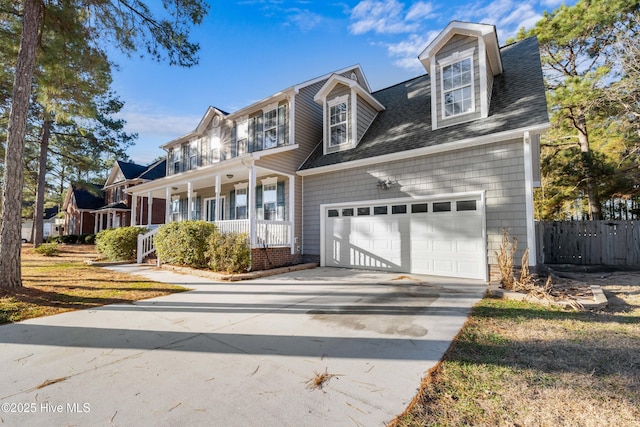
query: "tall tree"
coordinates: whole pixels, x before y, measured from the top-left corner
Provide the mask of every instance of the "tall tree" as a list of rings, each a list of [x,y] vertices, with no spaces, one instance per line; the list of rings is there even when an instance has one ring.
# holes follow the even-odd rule
[[[540,44],[552,124],[552,129],[547,138],[550,142],[546,160],[547,170],[556,173],[556,193],[551,196],[557,206],[568,199],[586,198],[588,205],[588,214],[591,219],[600,219],[603,188],[612,172],[611,165],[601,149],[604,143],[593,139],[599,131],[594,130],[594,123],[601,123],[601,102],[611,81],[615,55],[615,45],[619,34],[628,30],[631,18],[638,9],[639,0],[581,0],[573,6],[562,6],[550,13],[546,13],[533,29],[521,32],[520,37],[527,35],[537,35]]]
[[[84,10],[92,18],[85,22],[91,29],[90,34],[105,40],[110,40],[118,47],[129,54],[143,47],[154,60],[167,60],[170,64],[189,67],[197,64],[197,53],[199,46],[189,40],[189,32],[192,25],[200,24],[208,10],[208,5],[202,0],[179,0],[162,2],[166,18],[157,17],[143,0],[63,0],[55,3],[67,7]],[[21,223],[20,211],[22,195],[22,162],[29,98],[34,69],[42,11],[48,5],[42,0],[23,0],[23,21],[20,48],[16,64],[16,75],[12,95],[4,167],[2,213],[2,224],[0,228],[0,277],[2,287],[17,287],[22,286],[20,260],[21,239],[20,235]],[[97,37],[93,42],[98,43]]]

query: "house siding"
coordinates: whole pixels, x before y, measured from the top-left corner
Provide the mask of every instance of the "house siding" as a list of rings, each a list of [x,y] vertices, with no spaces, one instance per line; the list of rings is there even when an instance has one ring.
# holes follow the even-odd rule
[[[474,85],[474,92],[475,112],[449,118],[443,119],[442,91],[441,68],[436,62],[436,80],[435,78],[436,87],[437,122],[439,127],[449,126],[477,119],[481,117],[480,71],[479,62],[479,47],[477,38],[473,37],[458,35],[454,35],[449,41],[436,55],[436,61],[439,61],[450,56],[454,53],[474,48],[473,61]]]
[[[361,97],[357,95],[357,115],[358,113],[357,122],[358,129],[357,132],[357,141],[358,143],[375,118],[377,113],[377,111],[366,101]]]
[[[496,265],[495,252],[499,249],[502,229],[506,229],[519,241],[518,252],[513,259],[519,260],[527,245],[525,196],[524,155],[522,140],[518,139],[474,148],[345,170],[319,175],[305,176],[304,181],[305,190],[304,211],[304,255],[309,259],[318,260],[320,252],[320,242],[323,237],[320,233],[320,204],[396,198],[436,196],[440,194],[481,191],[485,189],[487,241],[487,253],[489,264]],[[397,182],[391,189],[383,190],[377,186],[378,181],[388,177]]]

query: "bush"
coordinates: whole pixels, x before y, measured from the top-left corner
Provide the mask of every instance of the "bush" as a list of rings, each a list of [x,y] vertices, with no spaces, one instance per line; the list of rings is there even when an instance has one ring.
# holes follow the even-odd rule
[[[95,242],[95,234],[83,234],[78,237],[78,241],[79,243],[88,244],[94,244]]]
[[[65,236],[60,236],[60,239],[61,243],[68,244],[75,244],[78,240],[79,235],[63,235]]]
[[[208,243],[209,248],[206,254],[208,261],[209,268],[215,271],[224,271],[234,273],[246,272],[251,265],[251,251],[247,233],[215,233],[210,236]]]
[[[154,238],[154,241],[158,258],[164,263],[187,266],[197,268],[203,268],[207,266],[207,259],[205,255],[208,247],[207,244],[209,236],[216,232],[217,228],[214,224],[204,221],[188,220],[190,221],[174,222],[161,226]]]
[[[62,243],[62,237],[64,236],[59,236],[59,235],[57,236],[50,236],[45,239],[45,242],[48,243]]]
[[[107,259],[115,261],[120,260],[132,260],[136,258],[137,246],[137,236],[147,232],[147,229],[138,227],[120,227],[101,231],[95,236],[96,247],[99,253],[106,257]]]
[[[34,251],[39,254],[46,256],[55,256],[58,252],[58,243],[54,242],[50,242],[52,243],[44,243],[35,248]]]

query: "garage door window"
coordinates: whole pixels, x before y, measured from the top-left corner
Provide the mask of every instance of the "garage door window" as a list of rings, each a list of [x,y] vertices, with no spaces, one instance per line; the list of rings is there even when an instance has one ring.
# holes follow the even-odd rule
[[[456,210],[459,211],[473,211],[477,210],[476,204],[476,200],[466,200],[464,201],[457,201],[456,204]]]
[[[450,212],[451,210],[451,202],[434,202],[433,205],[433,212]]]
[[[407,212],[407,205],[393,205],[392,208],[392,214],[406,214]]]
[[[357,215],[360,216],[366,216],[370,215],[370,207],[361,207],[357,209]]]
[[[328,212],[328,217],[338,217],[339,215],[339,211],[336,209],[329,209]]]
[[[411,211],[411,213],[424,213],[428,212],[428,204],[426,203],[421,203],[417,204],[412,204]]]
[[[386,206],[377,206],[375,207],[374,208],[374,215],[386,215],[388,211],[388,207]]]
[[[342,209],[342,216],[345,217],[349,217],[354,216],[354,209],[352,208],[345,208],[347,209]]]

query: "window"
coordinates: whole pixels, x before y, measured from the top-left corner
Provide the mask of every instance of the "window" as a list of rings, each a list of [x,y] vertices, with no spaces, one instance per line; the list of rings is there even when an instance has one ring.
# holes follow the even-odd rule
[[[266,149],[276,147],[278,142],[277,121],[277,109],[273,109],[265,112],[264,117],[264,148]]]
[[[420,203],[416,204],[412,204],[411,209],[411,213],[424,213],[428,212],[428,204],[426,203]]]
[[[172,148],[169,153],[170,160],[171,164],[171,170],[173,174],[177,174],[181,172],[182,170],[181,166],[182,164],[182,155],[181,157],[182,151],[180,147],[175,147],[177,148]]]
[[[243,120],[238,122],[236,128],[236,154],[231,156],[235,156],[243,154],[247,152],[248,132],[248,123],[247,118]]]
[[[204,200],[205,210],[205,215],[204,219],[211,222],[215,221],[216,202],[216,198],[209,198]],[[220,202],[220,220],[224,220],[224,214],[225,200],[224,196],[219,198]]]
[[[243,188],[236,188],[235,199],[235,206],[236,214],[235,219],[248,219],[247,202],[247,188],[246,186]]]
[[[357,208],[357,215],[360,216],[366,216],[370,215],[370,208],[368,207],[359,207],[361,208]]]
[[[344,208],[346,209],[342,209],[342,216],[345,217],[349,217],[354,216],[354,209],[352,208]]]
[[[181,218],[180,213],[181,215],[181,211],[180,206],[181,208],[180,200],[179,196],[173,196],[172,201],[172,207],[171,211],[172,213],[172,221],[175,222],[179,221]]]
[[[451,210],[451,202],[434,202],[433,205],[433,212],[450,212]]]
[[[340,97],[333,101],[329,105],[329,147],[337,146],[348,142],[348,131],[347,120],[348,112],[347,97]]]
[[[474,111],[473,88],[473,67],[472,58],[470,57],[462,60],[442,67],[443,114],[445,118]]]
[[[374,208],[374,215],[386,215],[388,212],[388,207],[386,206],[377,206],[375,207]]]
[[[393,205],[392,208],[392,214],[406,214],[407,212],[407,205]]]
[[[277,220],[277,186],[276,181],[272,183],[266,184],[263,185],[263,204],[264,220]]]
[[[198,140],[195,140],[190,142],[189,147],[189,170],[195,169],[199,166],[198,151]]]
[[[456,210],[459,211],[474,211],[477,209],[476,206],[476,200],[465,200],[463,201],[457,201],[456,204]]]
[[[328,212],[328,217],[338,217],[339,215],[339,211],[336,209],[329,209]]]

